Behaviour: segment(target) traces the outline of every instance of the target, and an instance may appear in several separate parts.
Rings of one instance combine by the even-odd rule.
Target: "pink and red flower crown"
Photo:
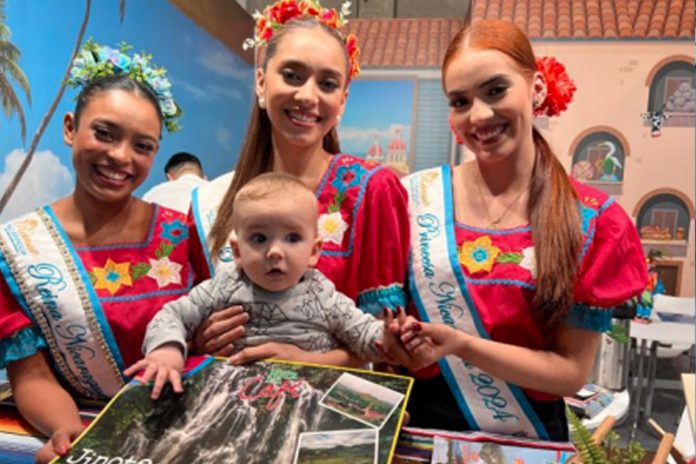
[[[256,21],[255,37],[244,40],[243,45],[244,50],[260,45],[265,44],[272,38],[273,34],[289,21],[296,18],[312,18],[337,31],[348,23],[346,18],[350,13],[350,2],[343,2],[340,13],[332,8],[325,8],[321,6],[318,0],[278,0],[277,2],[266,7],[263,13],[256,11],[253,16]],[[350,33],[344,38],[349,64],[349,80],[355,79],[360,71],[359,59],[360,53],[355,34]]]

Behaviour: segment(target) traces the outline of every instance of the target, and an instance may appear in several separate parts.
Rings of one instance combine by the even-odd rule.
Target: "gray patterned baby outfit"
[[[159,311],[148,325],[143,347],[145,355],[165,343],[177,343],[186,356],[186,340],[191,340],[197,327],[215,311],[234,305],[242,305],[251,318],[245,325],[245,335],[233,343],[237,352],[246,346],[256,346],[266,342],[290,343],[310,352],[325,352],[342,345],[363,359],[370,361],[380,361],[381,357],[374,343],[382,338],[383,323],[356,307],[353,301],[335,289],[334,285],[320,272],[313,269],[307,272],[299,283],[287,290],[280,292],[269,292],[255,285],[234,266],[224,266],[215,277],[195,286],[188,295],[167,304]]]

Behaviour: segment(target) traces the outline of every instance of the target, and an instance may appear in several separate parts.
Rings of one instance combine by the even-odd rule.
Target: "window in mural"
[[[688,237],[690,220],[688,210],[683,201],[675,195],[667,194],[658,194],[647,201],[642,207],[638,216],[638,227],[641,239],[648,240],[682,241],[686,241]]]
[[[662,67],[656,74],[650,86],[648,106],[648,114],[661,115],[660,125],[669,126],[692,126],[694,122],[694,114],[696,103],[694,84],[694,65],[685,61],[673,61]]]
[[[606,182],[619,183],[623,181],[625,155],[623,146],[615,136],[608,132],[599,131],[590,134],[580,141],[573,155],[572,176],[576,179],[585,182]]]

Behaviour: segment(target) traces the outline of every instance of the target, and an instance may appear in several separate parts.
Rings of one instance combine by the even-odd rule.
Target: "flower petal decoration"
[[[125,262],[117,263],[108,258],[104,266],[105,267],[94,267],[91,271],[95,277],[94,287],[96,290],[101,289],[106,289],[112,296],[119,290],[121,286],[132,286],[132,281],[130,273],[130,262]]]
[[[534,110],[535,116],[556,116],[567,109],[569,101],[572,101],[573,95],[577,88],[572,80],[567,73],[565,66],[552,57],[541,57],[536,60],[537,70],[542,73],[546,81],[547,87],[547,92],[546,97],[540,106]]]
[[[171,261],[168,257],[165,257],[160,259],[149,259],[151,268],[146,275],[156,280],[159,288],[163,288],[170,284],[181,284],[181,273],[182,265]]]
[[[162,223],[161,225],[163,230],[162,233],[162,238],[169,241],[172,245],[176,245],[188,237],[188,228],[181,220],[177,219],[173,221],[168,223]]]
[[[339,166],[336,171],[336,175],[331,184],[335,188],[340,192],[343,192],[352,187],[359,185],[364,176],[369,172],[359,164],[355,163],[356,164]]]
[[[500,248],[493,245],[490,237],[485,235],[478,238],[474,241],[464,242],[458,250],[458,257],[461,264],[465,266],[470,274],[481,272],[490,272],[498,256],[501,252]]]
[[[330,242],[340,246],[342,244],[344,235],[348,227],[348,225],[343,218],[340,211],[321,215],[318,220],[318,231],[320,236],[324,242]]]
[[[262,12],[256,11],[252,16],[256,22],[255,33],[253,38],[244,39],[242,46],[244,50],[260,45],[265,45],[272,37],[275,31],[279,30],[284,24],[296,18],[310,18],[318,21],[330,28],[340,31],[348,22],[346,18],[350,13],[350,2],[343,2],[340,12],[335,9],[322,7],[318,0],[278,0],[273,4],[266,7]],[[357,38],[354,34],[350,34],[343,39],[345,44],[349,63],[349,80],[355,79],[360,71],[359,61],[360,51],[357,44]]]
[[[83,87],[96,78],[111,75],[124,75],[150,89],[157,100],[165,127],[171,133],[181,130],[181,126],[178,121],[183,112],[172,96],[171,89],[171,83],[166,76],[166,70],[151,63],[152,56],[144,53],[128,55],[132,47],[124,42],[120,43],[117,49],[97,44],[90,38],[83,46],[72,63],[70,70],[70,75],[66,83],[72,87]]]
[[[534,247],[527,247],[522,250],[522,254],[523,256],[519,266],[530,271],[532,278],[536,278],[536,260],[535,256]]]

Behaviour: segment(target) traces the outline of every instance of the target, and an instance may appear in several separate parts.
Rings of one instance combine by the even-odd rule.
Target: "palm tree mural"
[[[5,0],[0,0],[0,103],[5,116],[9,118],[16,114],[19,119],[22,141],[26,136],[26,123],[24,110],[16,92],[12,85],[12,80],[21,88],[29,104],[31,104],[31,96],[29,83],[27,78],[23,71],[18,64],[21,53],[17,47],[11,41],[11,33],[6,23],[5,8]]]

